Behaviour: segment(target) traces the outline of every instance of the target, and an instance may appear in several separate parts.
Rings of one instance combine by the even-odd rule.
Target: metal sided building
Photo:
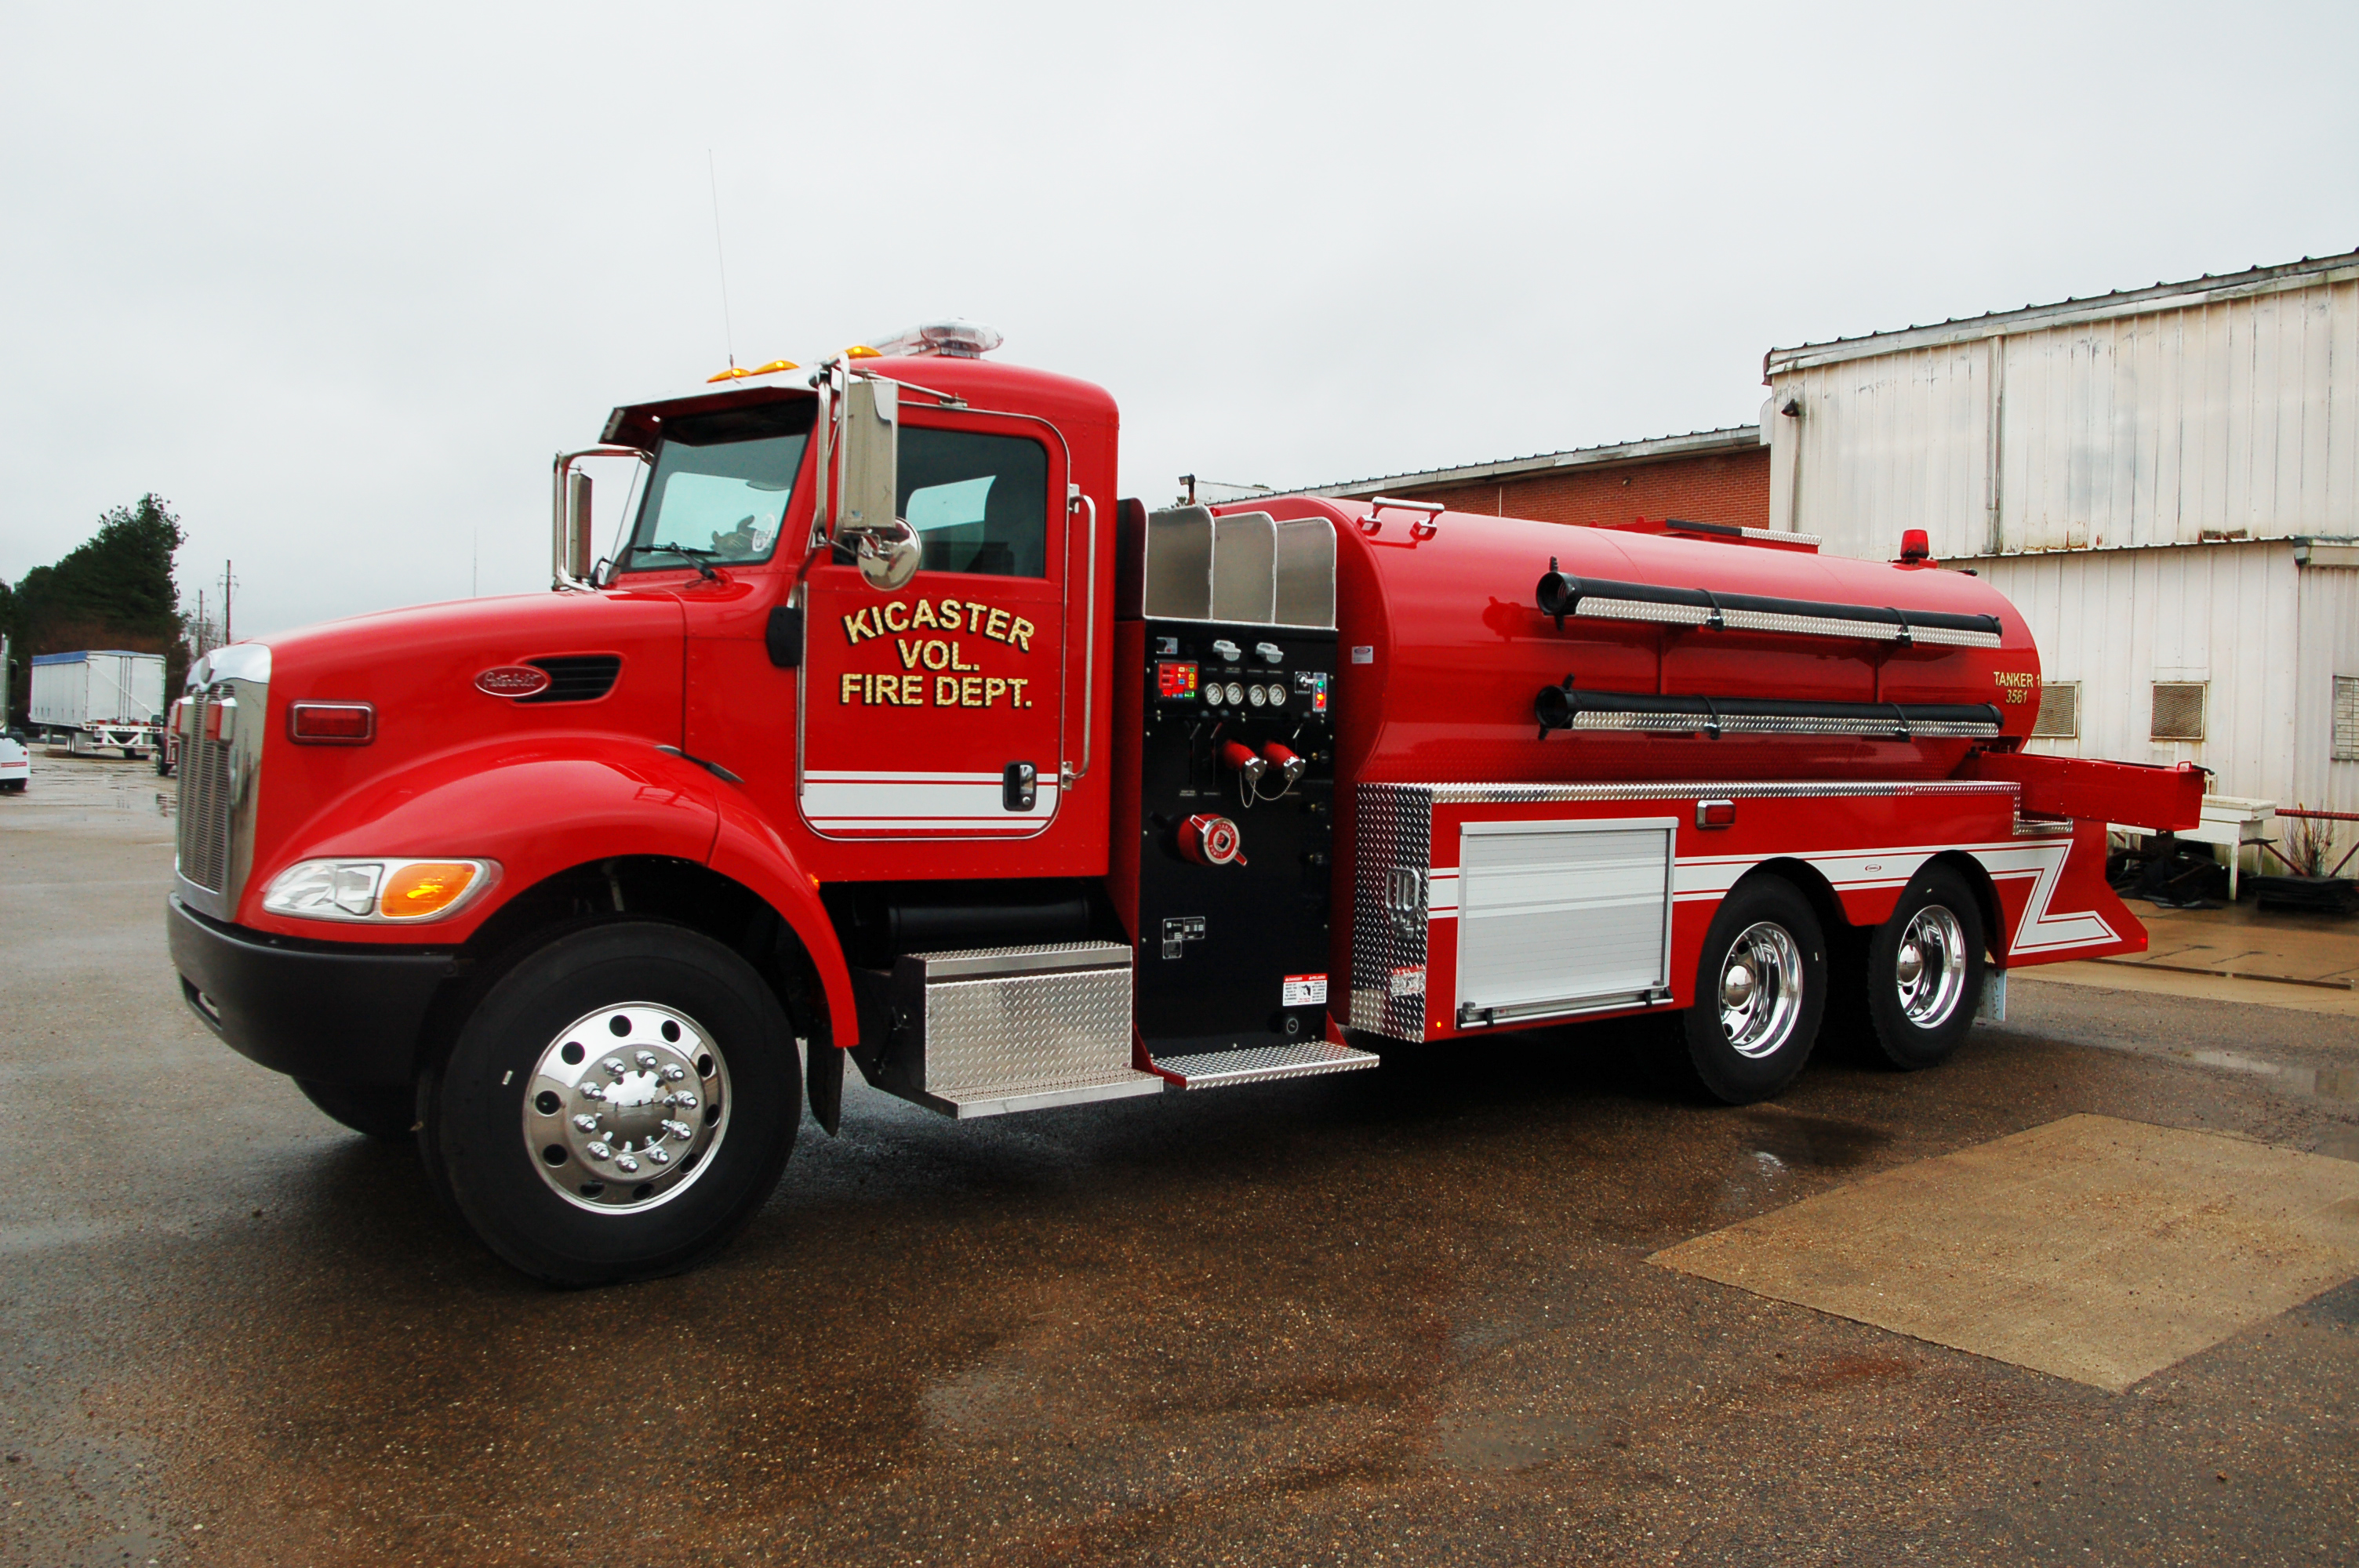
[[[1905,527],[1927,528],[1937,558],[1976,570],[2025,612],[2039,647],[2045,681],[2035,750],[2146,763],[2195,761],[2215,772],[2214,793],[2341,811],[2359,809],[2359,252],[1767,353],[1771,527],[1820,535],[1828,552],[1891,559]]]

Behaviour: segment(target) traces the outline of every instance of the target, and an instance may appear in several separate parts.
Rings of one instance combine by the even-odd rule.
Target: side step
[[[1212,1052],[1150,1059],[1156,1074],[1184,1089],[1209,1088],[1353,1070],[1379,1065],[1380,1056],[1332,1042],[1317,1041],[1285,1046]]]

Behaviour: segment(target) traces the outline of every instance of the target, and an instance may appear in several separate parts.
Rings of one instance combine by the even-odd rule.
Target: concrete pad
[[[2114,1392],[2359,1273],[2359,1164],[2229,1137],[2079,1114],[1948,1156],[1919,1162],[1658,1252],[1648,1260],[1668,1268]]]
[[[2009,971],[2009,986],[2051,983],[2109,990],[2231,1002],[2348,1018],[2359,1016],[2359,992],[2223,976],[2160,970],[2143,965],[2114,965],[2100,961],[2082,960],[2020,968]]]

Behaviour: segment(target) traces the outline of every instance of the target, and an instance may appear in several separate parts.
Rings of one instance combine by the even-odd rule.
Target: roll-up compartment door
[[[1462,827],[1457,1015],[1462,1026],[1539,1018],[1659,998],[1668,993],[1671,875],[1677,818],[1468,823]]]

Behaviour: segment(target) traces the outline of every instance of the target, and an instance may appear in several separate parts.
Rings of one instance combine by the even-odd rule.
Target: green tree
[[[17,667],[10,672],[10,706],[21,715],[28,699],[29,658],[38,654],[88,648],[116,648],[166,654],[167,692],[177,691],[186,669],[185,627],[173,575],[175,554],[185,539],[179,520],[163,499],[151,492],[133,505],[108,510],[91,538],[52,565],[28,570],[13,589],[0,583],[0,625],[8,630]]]

